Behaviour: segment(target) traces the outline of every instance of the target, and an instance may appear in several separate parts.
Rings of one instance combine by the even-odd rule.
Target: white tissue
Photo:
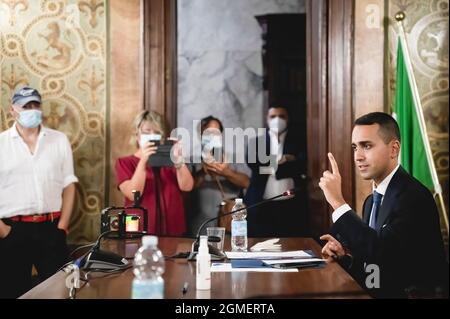
[[[273,238],[275,239],[270,239],[256,244],[249,249],[252,251],[280,251],[281,249],[281,244],[276,244],[279,240],[279,238]]]

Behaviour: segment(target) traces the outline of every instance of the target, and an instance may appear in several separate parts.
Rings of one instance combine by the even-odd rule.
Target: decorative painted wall
[[[429,138],[438,175],[442,187],[448,214],[449,176],[449,108],[449,79],[449,0],[394,0],[389,2],[389,87],[388,91],[389,103],[392,108],[395,89],[395,75],[397,44],[397,25],[394,19],[395,13],[401,10],[406,14],[404,25],[415,75],[421,100]]]
[[[107,158],[105,148],[105,123],[107,87],[106,74],[107,39],[105,2],[101,0],[80,1],[72,0],[0,0],[0,79],[1,83],[0,108],[0,132],[14,124],[9,112],[11,94],[17,88],[27,84],[39,89],[43,98],[44,125],[62,131],[69,137],[74,153],[75,172],[80,181],[77,187],[77,198],[70,226],[69,242],[89,242],[95,239],[99,230],[99,214],[103,206],[105,191],[105,162]]]
[[[208,115],[213,115],[223,120],[225,127],[260,127],[264,124],[262,78],[263,73],[262,60],[262,30],[254,16],[275,13],[298,13],[305,12],[305,5],[303,0],[257,0],[235,1],[211,0],[178,0],[178,125],[192,131],[192,121]]]

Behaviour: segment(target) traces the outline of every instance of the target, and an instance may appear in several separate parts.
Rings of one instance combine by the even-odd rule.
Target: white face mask
[[[203,147],[207,146],[212,149],[213,148],[221,148],[222,146],[222,139],[221,135],[204,134],[206,135],[202,135],[202,139],[201,143]]]
[[[268,125],[270,130],[274,132],[275,133],[279,134],[285,131],[287,127],[287,121],[277,116],[269,120]]]
[[[31,109],[33,110],[26,110],[19,112],[19,116],[18,121],[20,125],[26,128],[35,128],[39,126],[42,122],[42,112],[41,110],[37,110]]]
[[[141,134],[140,137],[139,144],[141,148],[143,148],[147,142],[152,141],[160,141],[162,137],[161,134]]]

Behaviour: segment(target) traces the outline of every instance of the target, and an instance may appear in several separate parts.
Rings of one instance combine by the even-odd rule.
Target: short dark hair
[[[286,110],[288,112],[289,112],[288,107],[287,107],[283,104],[277,103],[275,103],[271,105],[270,104],[269,109],[276,108],[274,109],[278,108],[282,108]]]
[[[400,130],[398,124],[394,118],[390,115],[386,113],[380,112],[373,112],[362,116],[355,120],[354,125],[371,125],[376,124],[380,125],[379,132],[382,138],[386,144],[396,138],[399,142],[401,141]]]
[[[221,132],[223,132],[224,128],[222,122],[217,118],[211,115],[206,117],[202,119],[201,118],[200,127],[202,133],[211,121],[215,121],[218,122],[219,126]]]

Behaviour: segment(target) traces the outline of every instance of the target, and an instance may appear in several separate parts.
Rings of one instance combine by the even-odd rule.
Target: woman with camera
[[[186,224],[182,193],[192,191],[194,180],[189,170],[182,160],[181,143],[173,139],[174,154],[177,159],[175,166],[150,167],[149,158],[157,153],[158,147],[164,139],[166,130],[162,116],[155,111],[144,111],[137,116],[134,123],[134,133],[131,141],[136,145],[137,149],[133,155],[119,158],[116,163],[115,168],[118,188],[125,197],[125,206],[132,206],[134,198],[133,190],[141,191],[142,197],[141,206],[148,209],[148,230],[150,234],[180,236],[186,232]]]

